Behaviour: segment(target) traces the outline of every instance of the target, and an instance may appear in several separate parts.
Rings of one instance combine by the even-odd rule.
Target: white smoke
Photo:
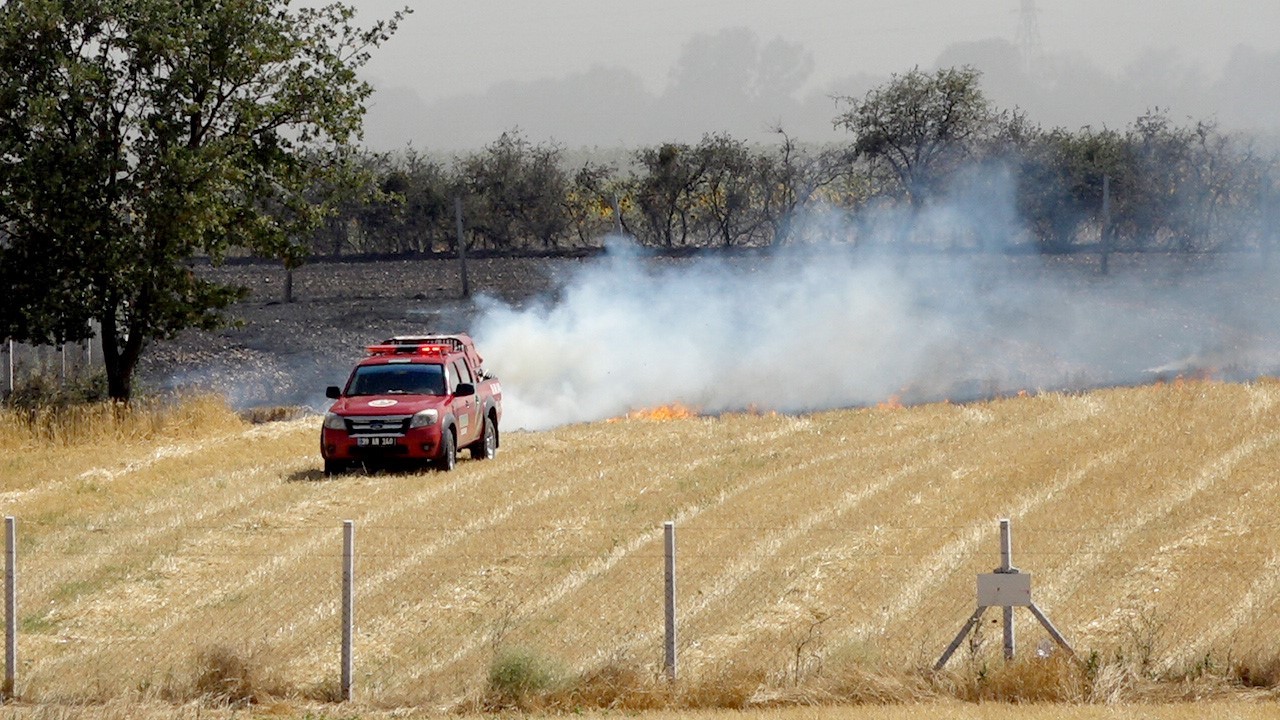
[[[790,412],[869,405],[899,396],[904,402],[973,399],[999,393],[1149,381],[1166,365],[1182,363],[1193,373],[1200,359],[1212,356],[1216,368],[1259,365],[1259,353],[1276,335],[1271,313],[1259,313],[1221,270],[1188,278],[1149,270],[1150,259],[1138,259],[1140,272],[1120,268],[1105,280],[1082,258],[1061,260],[1065,270],[1035,256],[972,251],[975,246],[1025,237],[1012,220],[1010,192],[978,200],[970,194],[928,210],[907,226],[894,213],[843,223],[837,230],[847,241],[711,259],[651,258],[619,241],[569,279],[559,296],[523,310],[488,299],[473,329],[488,365],[502,380],[507,426],[534,429],[619,416],[631,410],[677,402],[711,412],[752,408]],[[925,239],[934,251],[890,254],[883,249]],[[819,216],[824,232],[832,232],[830,212]],[[936,252],[952,243],[964,246],[963,252]]]

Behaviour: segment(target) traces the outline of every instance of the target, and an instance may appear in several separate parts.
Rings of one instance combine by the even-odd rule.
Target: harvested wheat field
[[[976,404],[870,408],[800,416],[642,417],[505,436],[497,461],[463,461],[454,473],[322,476],[317,449],[317,417],[250,425],[210,397],[123,414],[101,409],[38,425],[8,416],[0,440],[0,512],[17,518],[19,618],[17,697],[38,707],[77,702],[185,703],[197,698],[304,703],[332,701],[338,694],[343,520],[355,524],[355,706],[373,714],[402,706],[431,711],[723,708],[928,703],[937,716],[972,717],[966,700],[1089,704],[1229,700],[1224,716],[1276,711],[1280,673],[1280,538],[1275,467],[1280,464],[1280,382],[1201,382],[1000,399]],[[1012,519],[1015,565],[1033,576],[1033,598],[1075,647],[1076,660],[1055,649],[1029,613],[1017,610],[1018,660],[1003,662],[998,610],[991,612],[942,673],[928,670],[975,608],[975,577],[999,564],[998,519]],[[663,521],[677,526],[678,681],[663,680]],[[1018,717],[1130,717],[1118,711],[1049,705]],[[759,710],[760,718],[845,716],[843,711]],[[897,717],[887,709],[847,711],[851,717]],[[1161,717],[1187,717],[1195,706],[1171,705]]]

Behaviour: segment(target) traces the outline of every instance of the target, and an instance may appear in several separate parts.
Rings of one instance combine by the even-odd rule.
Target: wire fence
[[[35,346],[0,338],[0,399],[10,396],[19,388],[35,381],[54,387],[63,387],[90,377],[103,369],[101,354],[95,339],[58,346]]]
[[[17,523],[16,546],[10,547],[16,612],[5,613],[17,654],[6,666],[12,694],[33,701],[92,701],[138,693],[177,698],[228,691],[228,683],[252,683],[258,691],[341,700],[344,584],[354,598],[350,653],[353,696],[370,702],[453,707],[484,692],[495,660],[513,649],[538,655],[570,674],[623,665],[659,677],[677,670],[681,679],[738,667],[756,670],[775,683],[799,682],[840,662],[899,669],[931,667],[976,608],[975,580],[1001,561],[995,523],[963,527],[778,528],[677,526],[674,561],[665,550],[662,528],[593,524],[492,531],[477,527],[355,527],[354,575],[344,583],[342,528],[265,526],[243,523],[229,527],[81,527],[39,519]],[[1018,532],[1011,563],[1033,577],[1032,596],[1081,655],[1127,656],[1153,673],[1178,671],[1204,658],[1280,652],[1280,552],[1272,548],[1226,550],[1189,534],[1181,541],[1155,536],[1112,543],[1125,527]],[[1001,613],[995,611],[967,633],[952,663],[994,662],[1002,651]],[[1059,652],[1029,612],[1015,612],[1019,656]],[[675,628],[666,624],[667,562],[674,562]],[[670,633],[674,635],[676,668],[666,646]]]

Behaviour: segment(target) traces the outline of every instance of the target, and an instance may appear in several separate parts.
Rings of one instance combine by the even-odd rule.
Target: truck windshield
[[[350,396],[396,394],[445,395],[445,388],[443,366],[435,364],[390,364],[388,365],[372,365],[358,367],[348,386],[346,394]]]

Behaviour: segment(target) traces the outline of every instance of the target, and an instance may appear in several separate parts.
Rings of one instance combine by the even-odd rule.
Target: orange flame
[[[627,414],[627,418],[657,421],[664,421],[693,418],[699,415],[697,409],[678,403],[632,411]]]
[[[1174,388],[1183,388],[1190,385],[1195,385],[1215,382],[1218,376],[1218,370],[1215,368],[1201,368],[1191,372],[1174,376],[1172,380],[1168,380],[1164,377],[1158,377],[1153,384],[1158,387],[1168,385]]]
[[[881,402],[876,405],[876,410],[899,410],[904,408],[899,395],[892,395],[886,400]]]
[[[1218,374],[1217,368],[1205,367],[1190,373],[1184,377],[1180,375],[1175,381],[1175,385],[1186,383],[1209,383],[1214,382]]]

